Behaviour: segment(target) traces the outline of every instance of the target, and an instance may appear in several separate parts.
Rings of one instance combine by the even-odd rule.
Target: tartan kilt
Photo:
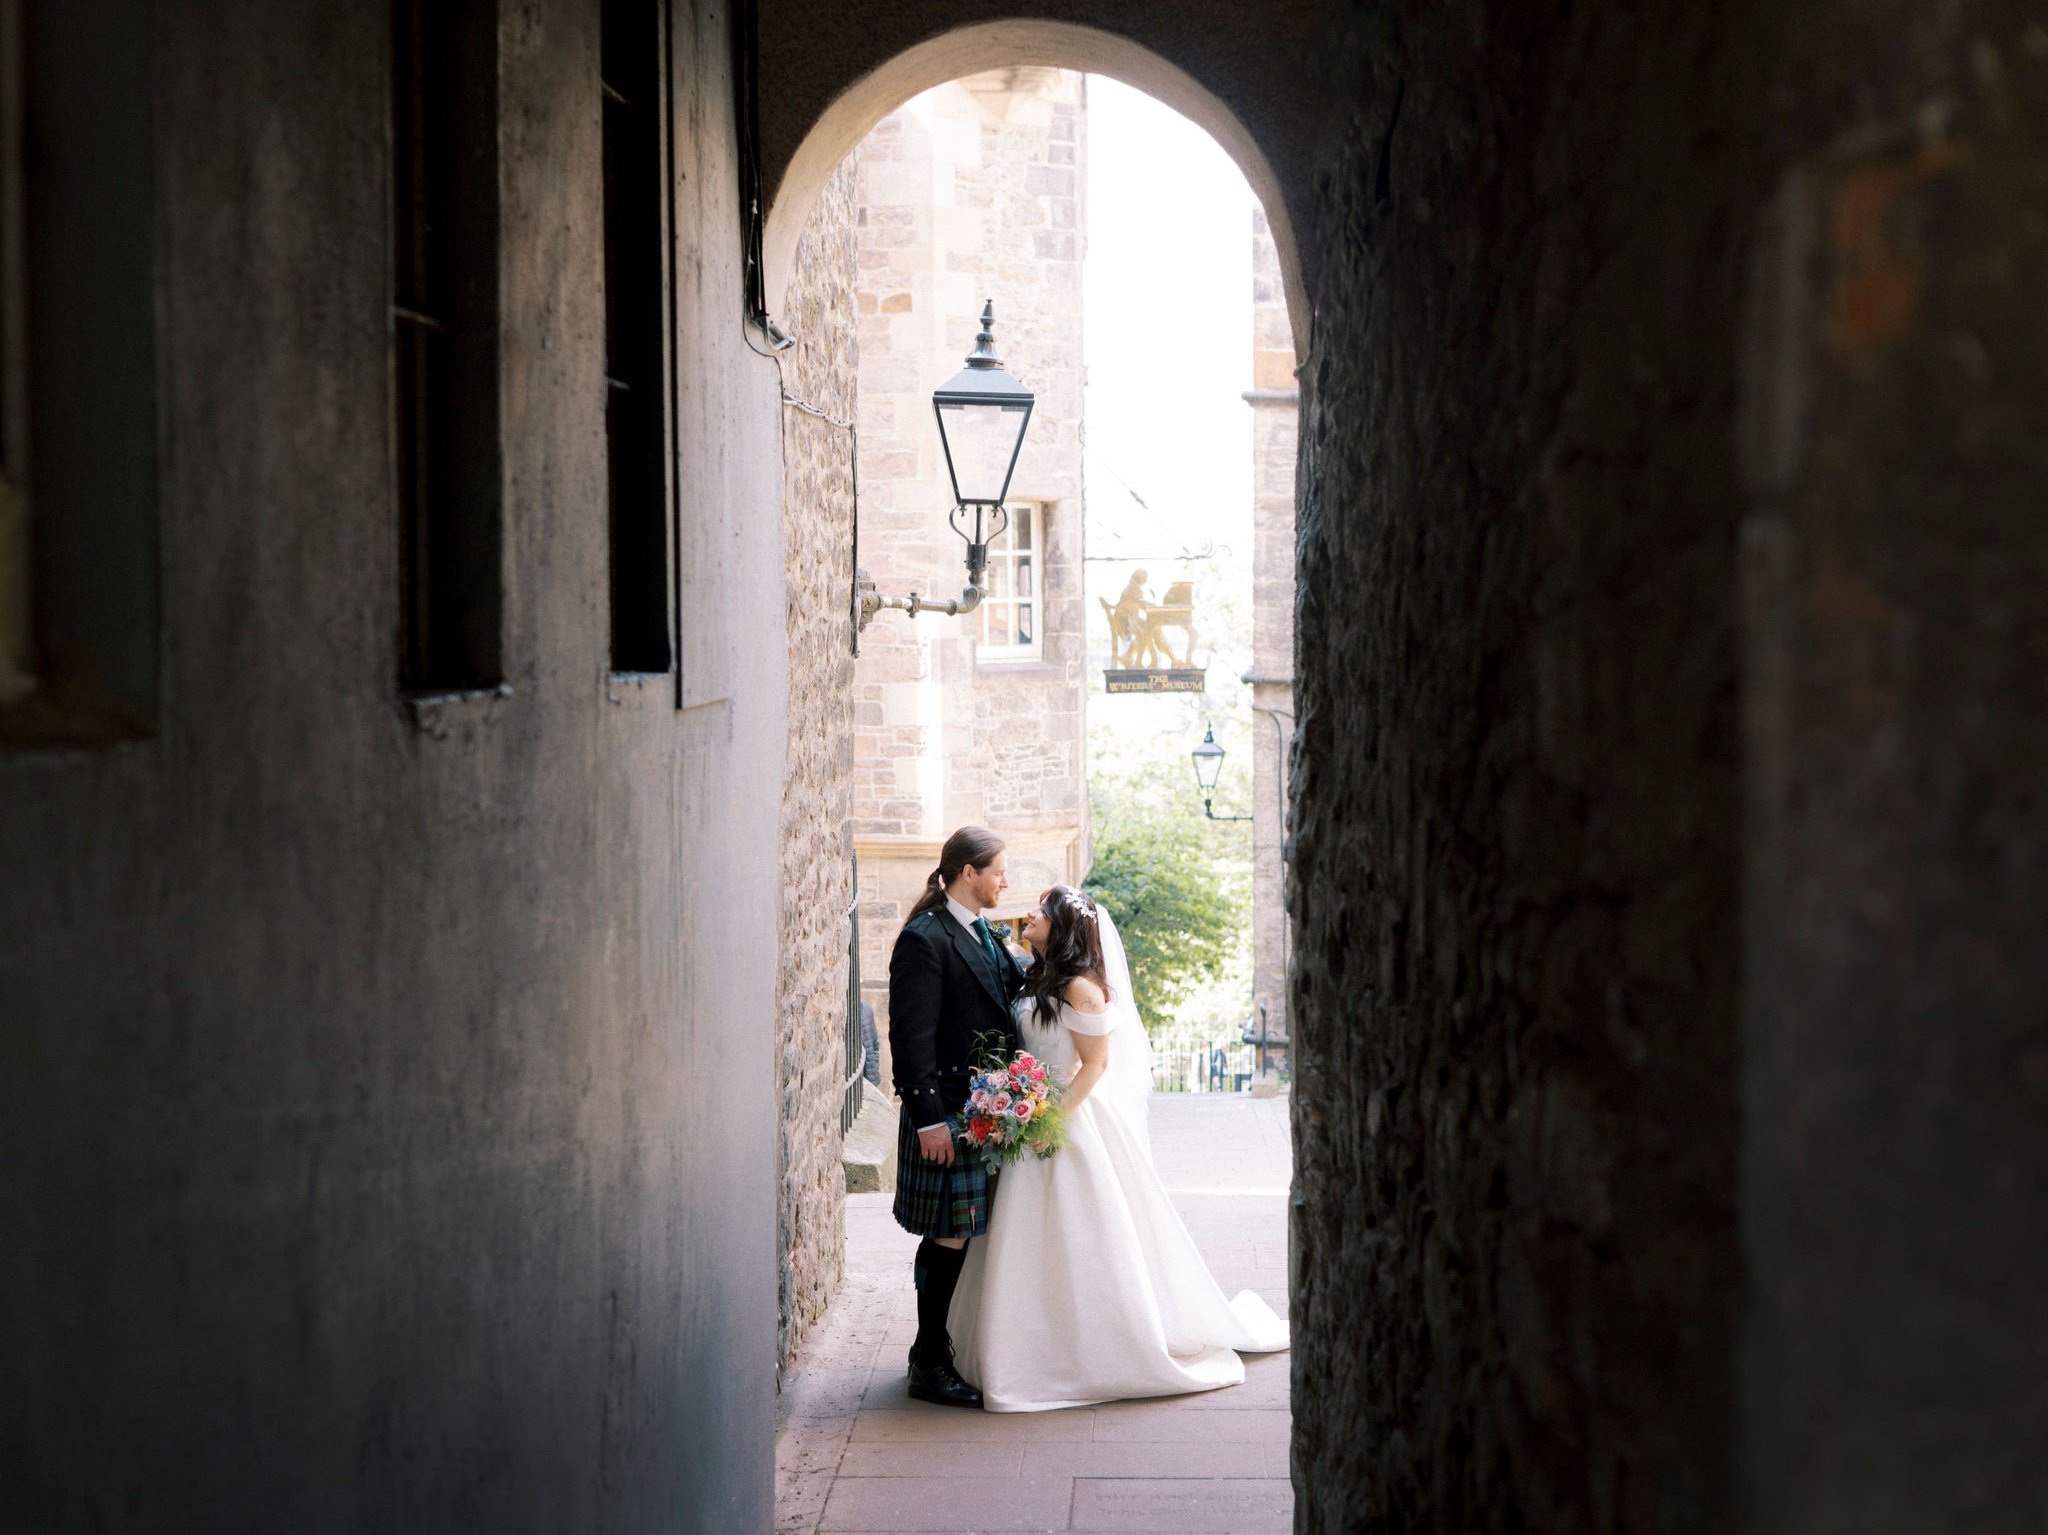
[[[899,1113],[898,1164],[893,1209],[895,1220],[907,1231],[924,1237],[969,1238],[986,1234],[995,1177],[956,1145],[956,1158],[950,1167],[928,1163],[920,1152],[917,1133],[906,1106]]]

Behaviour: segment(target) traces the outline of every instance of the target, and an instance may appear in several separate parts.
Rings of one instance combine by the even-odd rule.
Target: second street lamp
[[[1006,370],[994,350],[992,300],[985,303],[979,334],[963,368],[932,394],[934,409],[955,503],[948,520],[967,545],[968,584],[959,598],[933,602],[913,592],[906,598],[885,597],[856,571],[856,629],[864,629],[874,613],[887,606],[916,614],[924,610],[958,615],[973,611],[986,594],[987,543],[1007,529],[1009,518],[1004,504],[1035,402],[1035,394]]]
[[[1210,820],[1228,822],[1248,822],[1254,819],[1251,815],[1217,815],[1212,809],[1212,795],[1219,779],[1226,750],[1215,741],[1212,724],[1205,728],[1204,738],[1191,753],[1197,784],[1202,794],[1205,814]]]

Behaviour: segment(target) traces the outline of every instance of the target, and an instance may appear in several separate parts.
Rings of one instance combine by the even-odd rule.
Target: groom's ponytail
[[[983,869],[1007,846],[1000,837],[982,827],[968,826],[957,830],[948,838],[941,851],[940,862],[927,879],[925,890],[906,917],[905,924],[926,912],[942,907],[946,901],[948,888],[966,867]]]

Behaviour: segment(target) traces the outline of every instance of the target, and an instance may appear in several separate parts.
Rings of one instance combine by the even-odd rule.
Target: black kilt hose
[[[992,1049],[1020,1049],[1010,1005],[1024,985],[1020,968],[1000,944],[993,959],[980,939],[944,906],[912,918],[900,933],[891,956],[889,1029],[896,1091],[902,1103],[894,1216],[904,1229],[920,1236],[967,1238],[985,1233],[995,1179],[956,1144],[954,1162],[947,1167],[925,1161],[918,1144],[918,1128],[947,1122],[964,1107],[981,1055]]]

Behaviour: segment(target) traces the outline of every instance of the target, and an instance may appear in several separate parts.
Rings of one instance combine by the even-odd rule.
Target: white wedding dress
[[[1255,1292],[1225,1298],[1175,1210],[1152,1162],[1144,1116],[1150,1085],[1149,1045],[1129,996],[1128,969],[1106,912],[1102,914],[1113,1001],[1105,1014],[1088,1015],[1063,1005],[1056,1024],[1046,1026],[1020,1001],[1020,1030],[1027,1048],[1065,1080],[1079,1060],[1072,1033],[1110,1035],[1110,1067],[1085,1101],[1068,1114],[1066,1146],[1046,1161],[1027,1154],[999,1175],[987,1234],[971,1242],[948,1318],[959,1371],[982,1390],[987,1411],[1028,1412],[1239,1385],[1246,1374],[1238,1353],[1286,1350],[1288,1327]]]

